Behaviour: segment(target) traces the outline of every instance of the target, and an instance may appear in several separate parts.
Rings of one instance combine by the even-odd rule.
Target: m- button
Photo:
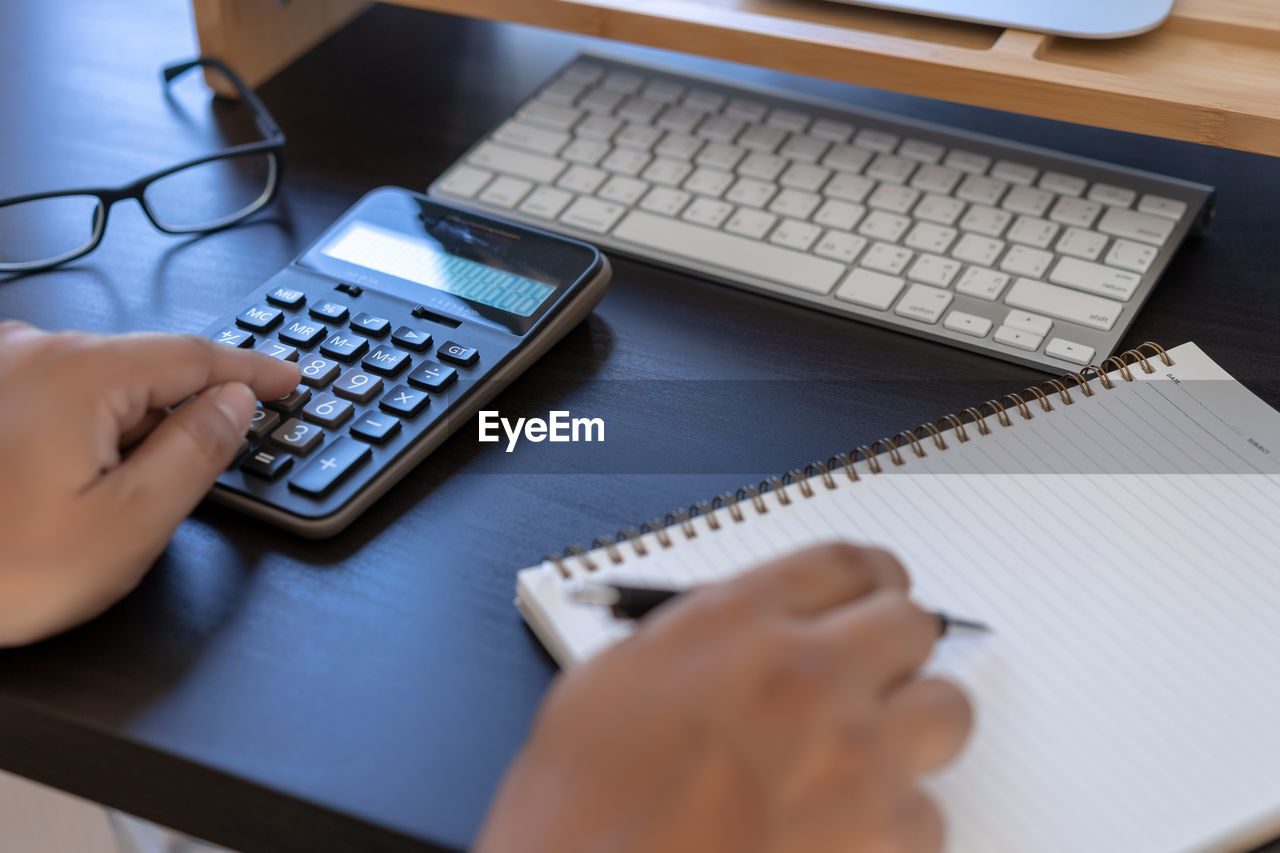
[[[445,341],[436,353],[441,360],[464,366],[470,366],[478,362],[478,350],[473,347],[467,347],[451,341]]]

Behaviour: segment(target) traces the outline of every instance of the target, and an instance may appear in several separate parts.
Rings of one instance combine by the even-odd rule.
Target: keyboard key
[[[1104,207],[1100,204],[1076,198],[1065,197],[1058,200],[1049,216],[1051,220],[1059,223],[1084,229],[1090,229]]]
[[[1041,188],[1054,193],[1071,197],[1078,197],[1083,194],[1087,183],[1084,179],[1053,171],[1046,171],[1040,178],[1038,185]]]
[[[612,146],[605,142],[583,138],[575,138],[561,153],[560,158],[571,163],[594,167],[612,150]],[[564,183],[565,179],[563,175],[560,180]]]
[[[259,405],[255,409],[250,422],[247,435],[254,440],[261,440],[279,425],[281,421],[281,415],[273,410],[266,409]]]
[[[311,306],[310,310],[310,314],[317,319],[326,320],[340,323],[345,320],[348,315],[348,311],[347,306],[327,300],[323,300]]]
[[[822,197],[814,193],[787,188],[780,191],[769,205],[769,210],[782,216],[798,219],[807,219],[822,201]]]
[[[390,331],[391,325],[388,319],[362,312],[354,316],[350,323],[350,328],[362,334],[374,337],[383,337]]]
[[[1045,220],[1027,216],[1019,216],[1010,228],[1006,236],[1011,242],[1019,243],[1042,249],[1048,248],[1061,229],[1060,225]]]
[[[309,354],[303,356],[299,362],[302,382],[314,388],[324,387],[338,375],[341,369],[338,362],[318,355]]]
[[[879,181],[897,184],[905,184],[917,167],[917,162],[888,154],[880,154],[865,168],[864,175]]]
[[[414,417],[429,405],[430,399],[425,391],[412,389],[405,385],[396,385],[382,398],[379,404],[381,409],[386,412],[404,417]]]
[[[650,188],[650,184],[642,180],[621,175],[615,175],[602,186],[598,193],[600,198],[624,205],[634,205]],[[725,175],[725,185],[732,181],[732,176],[724,173],[719,173]]]
[[[860,173],[865,166],[873,159],[874,154],[868,150],[848,145],[837,145],[832,147],[820,163],[825,167],[852,174]]]
[[[586,194],[593,193],[608,177],[608,173],[594,167],[575,165],[568,168],[556,185],[562,188],[574,192]]]
[[[256,339],[251,333],[232,327],[224,327],[215,333],[211,338],[214,342],[236,348],[249,348],[253,346]]]
[[[670,217],[675,216],[688,204],[692,197],[690,193],[669,187],[659,186],[653,188],[639,203],[639,208]]]
[[[824,194],[830,197],[852,202],[862,202],[876,185],[874,181],[864,176],[844,173],[837,173],[826,185],[823,189]]]
[[[1149,245],[1117,239],[1108,253],[1105,260],[1106,264],[1142,274],[1146,273],[1156,258],[1157,250]]]
[[[874,242],[862,257],[860,264],[866,268],[898,276],[906,267],[913,257],[914,253],[902,247],[881,242]]]
[[[943,327],[947,329],[976,337],[985,337],[991,329],[992,323],[989,319],[959,311],[952,311],[943,322]]]
[[[801,251],[807,251],[822,233],[822,227],[813,224],[791,219],[784,219],[777,227],[769,238],[772,243]]]
[[[601,168],[607,171],[629,176],[634,176],[640,173],[652,158],[649,153],[632,149],[616,148],[598,164]]]
[[[278,336],[281,340],[298,346],[310,348],[327,335],[328,331],[326,327],[318,323],[301,320],[293,320],[285,325],[279,332]]]
[[[463,198],[473,198],[494,176],[493,172],[464,164],[460,164],[451,169],[438,185],[439,189],[447,195]]]
[[[1024,309],[1104,331],[1111,329],[1119,318],[1124,307],[1121,303],[1055,285],[1019,278],[1014,283],[1004,300],[1007,305]]]
[[[671,186],[679,186],[691,172],[693,168],[691,164],[687,162],[665,158],[657,158],[646,168],[641,177],[651,182]]]
[[[733,206],[720,200],[703,197],[698,197],[693,200],[681,215],[681,219],[712,228],[718,228],[733,210]]]
[[[768,110],[767,106],[759,102],[738,98],[732,98],[725,108],[724,115],[752,124],[758,124],[762,122]]]
[[[490,142],[483,142],[468,155],[469,164],[489,170],[508,174],[538,183],[551,183],[565,169],[565,164],[553,158]]]
[[[728,171],[732,170],[745,155],[744,151],[738,147],[721,143],[712,142],[705,145],[694,157],[694,162],[698,165]]]
[[[860,131],[854,136],[854,145],[861,148],[871,151],[886,153],[892,153],[898,145],[899,137],[895,134],[889,132],[868,128]]]
[[[641,92],[644,96],[663,103],[674,103],[680,99],[686,88],[682,85],[666,80],[653,80],[648,83]]]
[[[750,151],[773,154],[789,135],[785,130],[770,126],[754,125],[745,130],[738,140],[738,145]]]
[[[848,142],[855,129],[851,123],[823,118],[818,118],[811,126],[809,132],[811,136],[826,141],[839,144]]]
[[[926,165],[920,167],[910,180],[910,186],[922,191],[946,195],[952,192],[957,183],[964,177],[964,172],[937,165]]]
[[[292,413],[306,404],[310,400],[312,391],[304,385],[299,385],[294,390],[283,396],[274,400],[264,402],[265,406],[286,414]]]
[[[645,81],[641,75],[629,72],[619,71],[610,71],[599,85],[604,89],[630,95],[639,92]]]
[[[579,123],[574,131],[574,136],[598,143],[608,143],[612,138],[622,127],[624,122],[611,116],[598,114],[588,116]]]
[[[352,435],[362,440],[377,444],[384,444],[400,430],[400,421],[392,416],[376,412],[367,414],[356,420],[349,430]]]
[[[1161,247],[1168,239],[1177,225],[1176,221],[1160,216],[1112,207],[1106,210],[1097,226],[1097,230],[1121,238],[1149,243]]]
[[[683,188],[690,192],[715,198],[720,197],[730,185],[734,183],[734,177],[732,173],[709,168],[697,168],[683,184]],[[605,195],[602,190],[601,195]]]
[[[626,97],[623,93],[611,91],[600,88],[595,88],[586,92],[577,102],[578,107],[592,113],[606,115],[612,112]]]
[[[811,292],[828,293],[844,269],[843,265],[830,260],[675,220],[666,219],[644,211],[631,211],[619,224],[613,236],[620,241],[663,251],[675,256],[717,265],[741,274],[757,276]]]
[[[918,222],[906,236],[903,241],[904,245],[917,250],[942,254],[946,252],[958,236],[959,232],[954,229],[928,222]]]
[[[966,270],[957,283],[955,289],[959,293],[988,301],[996,301],[1012,279],[1008,274],[977,266],[971,266]]]
[[[1031,278],[1041,278],[1055,258],[1052,253],[1020,245],[1013,245],[1000,263],[1000,269],[1016,276],[1023,276]],[[1064,258],[1063,260],[1074,260]]]
[[[654,148],[653,153],[658,156],[670,159],[688,161],[692,159],[704,144],[704,140],[697,137],[679,133],[668,133]]]
[[[561,216],[559,222],[595,233],[607,233],[626,211],[624,206],[614,203],[586,197],[579,197]]]
[[[320,454],[289,480],[290,488],[314,498],[322,497],[353,471],[365,463],[372,455],[369,446],[342,435],[336,439]]]
[[[956,197],[963,200],[992,207],[996,206],[1009,188],[1009,183],[974,174],[969,174],[957,188],[955,192]]]
[[[793,133],[804,133],[812,118],[805,113],[793,110],[776,108],[771,110],[765,122],[768,127],[776,128]]]
[[[778,189],[774,184],[746,177],[742,177],[737,180],[725,195],[725,200],[735,204],[747,205],[751,207],[762,208],[770,201]]]
[[[1028,351],[1034,351],[1038,349],[1044,337],[1022,330],[1002,325],[997,328],[993,338],[995,342]]]
[[[882,183],[870,194],[865,203],[870,207],[888,211],[892,213],[906,215],[921,196],[920,191],[909,187],[892,184]]]
[[[1046,336],[1053,326],[1052,320],[1043,316],[1020,310],[1013,310],[1008,313],[1003,325],[1016,329],[1022,330],[1041,337]]]
[[[552,130],[529,123],[520,119],[510,119],[493,132],[492,138],[498,142],[541,154],[554,156],[570,141],[570,135],[560,130]]]
[[[993,178],[1015,184],[1027,186],[1032,186],[1040,172],[1035,168],[1027,165],[1005,160],[999,160],[993,166],[990,173]]]
[[[445,341],[437,351],[437,357],[444,361],[463,366],[472,366],[478,362],[479,358],[478,350],[474,347],[465,346],[452,341]]]
[[[406,378],[410,385],[435,392],[443,391],[457,379],[457,370],[429,361],[423,361],[408,374]]]
[[[1065,230],[1057,243],[1056,250],[1060,253],[1088,260],[1094,260],[1098,258],[1110,238],[1096,232],[1070,227]]]
[[[818,255],[848,264],[853,261],[868,243],[867,238],[837,231],[827,231],[812,250]]]
[[[339,426],[351,417],[355,408],[352,402],[337,397],[327,392],[322,392],[314,397],[302,410],[303,417],[325,428],[335,428]]]
[[[745,208],[739,208],[724,225],[726,231],[759,240],[763,238],[778,220],[776,216],[762,211]]]
[[[571,105],[573,97],[562,99],[556,104],[555,97],[547,98],[547,90],[544,90],[542,97],[529,102],[519,109],[518,115],[526,121],[552,130],[567,131],[583,117],[583,112],[570,106],[563,101],[567,100]]]
[[[804,164],[816,164],[830,146],[829,142],[809,136],[797,134],[793,134],[779,150],[779,155],[787,159]]]
[[[691,134],[704,117],[703,113],[683,107],[669,106],[655,122],[655,126],[673,133],[682,134]]]
[[[1014,216],[1009,211],[993,208],[988,206],[975,204],[970,207],[958,224],[960,229],[985,235],[991,237],[1000,237]]]
[[[1185,202],[1178,201],[1155,195],[1147,194],[1142,197],[1137,208],[1139,212],[1152,215],[1160,216],[1174,220],[1180,219],[1186,212],[1187,206]]]
[[[265,305],[253,305],[243,310],[236,318],[236,324],[252,331],[264,333],[269,331],[281,322],[284,313],[279,309]]]
[[[806,163],[793,163],[778,179],[783,186],[810,192],[817,192],[831,176],[831,170]]]
[[[966,207],[965,203],[956,199],[934,194],[926,194],[917,204],[913,211],[913,215],[919,219],[950,226],[954,224]]]
[[[594,84],[604,75],[604,69],[599,64],[585,61],[581,61],[576,63],[561,74],[560,81],[588,85]]]
[[[905,285],[904,279],[860,268],[851,271],[833,294],[839,299],[879,310],[887,310]]]
[[[872,210],[862,221],[857,230],[862,235],[887,242],[897,242],[913,223],[907,217],[898,215],[882,210]]]
[[[350,368],[333,384],[332,391],[339,396],[353,401],[362,405],[366,404],[382,390],[383,386],[382,380],[376,376],[364,372],[357,368]]]
[[[1105,205],[1126,208],[1131,207],[1136,199],[1136,192],[1131,190],[1104,183],[1096,183],[1089,188],[1087,195],[1088,199]]]
[[[273,339],[267,339],[256,347],[255,351],[283,361],[296,362],[299,357],[299,351],[294,347]]]
[[[276,444],[298,455],[307,455],[323,440],[324,434],[320,427],[305,423],[297,418],[291,418],[271,434],[271,440]]]
[[[383,345],[376,348],[362,359],[362,364],[366,370],[386,376],[394,376],[408,367],[411,363],[408,354],[402,350]]]
[[[306,300],[305,293],[301,290],[280,286],[268,292],[266,298],[269,303],[282,307],[296,309],[302,306]]]
[[[1092,362],[1095,352],[1093,348],[1057,337],[1049,340],[1045,348],[1045,354],[1081,365],[1087,365]]]
[[[945,153],[945,148],[941,145],[916,139],[907,139],[900,144],[898,151],[899,156],[921,163],[930,164],[936,164],[940,162]]]
[[[480,193],[479,200],[486,203],[505,208],[515,207],[534,187],[534,183],[525,179],[508,176],[499,176]]]
[[[651,151],[654,145],[664,135],[661,130],[641,124],[628,123],[614,138],[614,143],[621,147],[642,151]]]
[[[923,252],[912,265],[907,274],[908,279],[941,288],[949,287],[951,283],[962,267],[960,262]]]
[[[1063,257],[1058,262],[1049,277],[1051,282],[1083,291],[1124,301],[1129,300],[1141,282],[1141,275],[1131,272],[1071,257]]]
[[[851,232],[866,213],[866,208],[862,205],[834,199],[829,199],[813,214],[813,222],[826,227],[836,228]]]
[[[954,258],[970,263],[985,267],[991,267],[1004,249],[1006,244],[1000,240],[986,237],[976,234],[964,234],[952,249],[951,254]]]
[[[712,116],[702,122],[696,133],[712,142],[731,144],[737,136],[746,127],[743,121],[723,116]]]
[[[1017,214],[1021,214],[1032,217],[1043,217],[1056,197],[1050,192],[1026,186],[1013,186],[1005,196],[1001,204],[1004,209]]]
[[[954,298],[952,292],[921,284],[912,284],[894,309],[895,314],[928,324],[935,324]]]
[[[241,470],[266,480],[271,481],[275,480],[290,468],[293,463],[293,458],[290,454],[266,448],[260,448],[255,451],[251,451],[243,460],[240,465]]]
[[[432,340],[432,334],[403,325],[396,328],[392,335],[391,341],[398,346],[417,352],[424,352],[430,347]]]

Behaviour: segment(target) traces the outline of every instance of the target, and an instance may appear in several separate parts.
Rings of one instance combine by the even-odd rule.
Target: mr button
[[[369,459],[371,451],[369,446],[346,436],[338,438],[289,481],[289,485],[292,489],[312,497],[320,498],[329,491],[344,477]]]

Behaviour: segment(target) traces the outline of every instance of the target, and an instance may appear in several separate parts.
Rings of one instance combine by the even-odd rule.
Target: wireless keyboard
[[[830,102],[672,73],[591,55],[576,58],[431,185],[429,194],[596,243],[607,249],[801,304],[1055,372],[1075,369],[1110,356],[1184,238],[1212,214],[1211,187]]]

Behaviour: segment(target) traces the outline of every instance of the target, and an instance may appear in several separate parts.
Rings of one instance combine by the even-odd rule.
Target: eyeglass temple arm
[[[257,126],[266,139],[283,141],[284,135],[262,102],[231,67],[221,60],[214,57],[200,57],[193,60],[178,63],[165,67],[161,72],[166,85],[182,74],[196,67],[206,67],[215,69],[223,74],[232,84],[240,97],[250,108]]]

